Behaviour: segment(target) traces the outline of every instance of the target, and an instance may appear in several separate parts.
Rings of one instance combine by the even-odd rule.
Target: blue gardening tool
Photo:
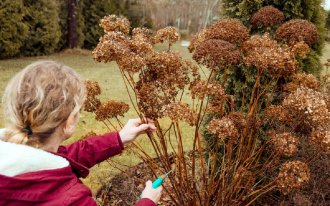
[[[152,183],[152,187],[155,189],[162,185],[162,184],[166,178],[173,170],[170,170],[168,173],[164,174],[159,177]]]
[[[152,184],[152,187],[155,189],[162,185],[162,184],[166,178],[173,170],[173,169],[171,170],[167,173],[162,175],[155,180]],[[140,197],[141,199],[141,195],[142,195],[141,193]]]

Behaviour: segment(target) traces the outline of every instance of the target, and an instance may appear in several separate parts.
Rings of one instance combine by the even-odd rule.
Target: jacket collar
[[[0,174],[11,177],[22,174],[30,172],[34,172],[44,170],[49,170],[62,168],[68,166],[69,162],[64,158],[60,156],[38,149],[25,145],[17,144],[1,141],[3,134],[6,131],[2,129],[0,131]]]

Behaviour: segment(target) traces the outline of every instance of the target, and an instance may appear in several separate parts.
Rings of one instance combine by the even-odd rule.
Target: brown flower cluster
[[[145,57],[153,53],[152,33],[150,30],[143,28],[139,28],[133,29],[132,33],[132,37],[128,37],[129,25],[129,21],[127,25],[126,23],[127,19],[119,18],[115,16],[105,17],[101,22],[106,27],[108,32],[103,36],[100,39],[99,43],[93,52],[94,59],[99,62],[107,62],[116,61],[121,70],[134,73],[139,71],[145,67],[146,63]]]
[[[262,36],[254,36],[249,40],[245,42],[244,41],[243,50],[247,56],[244,57],[244,61],[247,66],[251,66],[253,65],[259,68],[263,69],[267,69],[269,73],[273,75],[288,76],[295,72],[298,67],[298,63],[295,58],[295,54],[292,52],[290,48],[281,46],[277,44],[277,42],[270,38],[269,34],[265,34]]]
[[[220,97],[226,94],[223,88],[219,82],[214,82],[208,83],[207,81],[203,80],[199,80],[192,85],[190,89],[192,96],[193,99],[197,98],[201,100],[208,96],[215,96]]]
[[[200,31],[199,32],[192,36],[190,43],[188,47],[189,52],[191,52],[191,53],[202,43],[206,40],[207,40],[206,33],[206,29]]]
[[[226,41],[235,45],[239,45],[243,42],[249,38],[249,34],[248,30],[242,23],[242,22],[237,19],[224,19],[217,22],[210,27],[201,31],[194,35],[188,48],[190,52],[192,52],[202,43],[207,40],[212,39],[217,39],[221,40]]]
[[[141,112],[147,117],[153,119],[161,118],[163,116],[162,109],[165,105],[169,104],[173,101],[174,101],[173,95],[169,96],[165,93],[162,90],[162,88],[157,86],[157,85],[150,83],[142,83],[141,81],[137,84],[136,88],[138,100],[138,107]]]
[[[330,113],[327,107],[323,94],[317,91],[304,87],[300,87],[294,92],[288,95],[284,100],[282,104],[289,112],[297,117],[301,117],[301,121],[306,121],[314,127],[325,125],[329,122],[330,118]]]
[[[167,105],[173,102],[178,93],[178,91],[183,89],[192,81],[189,79],[193,78],[198,79],[197,69],[196,66],[182,59],[178,53],[172,52],[155,52],[146,58],[146,67],[140,75],[139,77],[140,79],[137,83],[135,88],[137,92],[139,109],[148,117],[153,118],[158,118],[163,116],[162,109],[164,105]]]
[[[106,16],[100,21],[100,25],[104,30],[106,32],[110,32],[117,31],[121,32],[125,34],[128,34],[130,29],[130,23],[127,18],[122,17],[118,17],[115,15],[108,15],[110,16]]]
[[[279,40],[285,41],[288,45],[293,45],[301,41],[303,41],[310,46],[316,42],[318,41],[319,37],[318,31],[315,25],[310,22],[306,20],[300,19],[294,19],[289,21],[288,21],[283,24],[277,29],[276,34],[276,39]]]
[[[101,103],[100,101],[96,96],[101,94],[101,89],[98,83],[99,82],[87,80],[84,82],[86,89],[86,99],[84,103],[84,110],[88,112],[93,112],[99,107]]]
[[[283,194],[287,194],[293,191],[294,190],[302,188],[305,185],[309,182],[310,178],[310,171],[308,165],[300,161],[296,160],[295,161],[291,161],[283,164],[280,169],[280,171],[277,180],[277,185]]]
[[[177,122],[181,120],[187,122],[191,126],[195,125],[196,123],[197,118],[197,114],[191,110],[188,104],[180,102],[176,103],[172,103],[163,107],[164,115],[169,117],[172,121]]]
[[[151,43],[152,42],[152,38],[153,32],[152,30],[146,28],[142,28],[138,27],[139,28],[134,28],[132,31],[132,39],[139,39],[143,41]]]
[[[300,87],[304,87],[309,88],[314,90],[319,91],[320,87],[320,84],[316,77],[311,74],[302,73],[298,73],[292,76],[292,81],[284,86],[284,90],[287,91],[293,92],[297,90]]]
[[[241,59],[239,50],[237,49],[235,45],[223,40],[215,39],[211,39],[205,41],[198,46],[195,50],[194,54],[193,55],[193,59],[197,62],[203,65],[204,65],[210,69],[214,69],[219,70],[226,68],[229,65],[237,65],[240,63]]]
[[[283,12],[272,6],[266,6],[264,7],[263,7],[258,11],[251,17],[250,21],[253,27],[270,27],[275,25],[279,25],[283,23],[285,19]]]
[[[282,155],[289,157],[295,154],[298,149],[299,141],[299,139],[293,135],[294,134],[288,132],[277,134],[276,135],[275,131],[271,131],[273,132],[270,132],[271,141],[274,147],[275,151]]]
[[[278,123],[284,123],[288,121],[290,121],[291,117],[290,118],[289,114],[288,110],[287,110],[280,105],[272,105],[268,107],[267,107],[264,112],[264,117],[267,122],[271,124]]]
[[[239,130],[237,131],[243,131],[243,128],[244,130],[247,124],[247,119],[245,114],[241,112],[230,112],[227,116],[231,121],[232,119],[232,121],[237,129]]]
[[[114,100],[110,100],[100,105],[95,112],[96,117],[94,118],[99,121],[103,121],[107,119],[114,118],[119,116],[123,116],[129,109],[129,105],[123,102],[116,101]]]
[[[146,64],[145,59],[138,55],[136,55],[132,53],[129,53],[125,55],[121,55],[120,58],[117,59],[117,63],[120,69],[121,69],[124,71],[135,72],[133,73],[140,71]]]
[[[154,36],[154,43],[162,43],[166,41],[168,41],[170,45],[176,42],[180,39],[180,35],[175,27],[168,27],[158,30]]]
[[[301,41],[293,45],[291,49],[293,53],[294,53],[297,58],[306,58],[307,55],[310,51],[310,47],[303,41]]]
[[[84,81],[84,82],[86,89],[86,93],[88,97],[94,97],[101,94],[101,89],[98,83],[99,82],[88,80]]]
[[[132,37],[129,43],[129,46],[132,52],[141,56],[144,56],[152,52],[153,52],[152,37],[152,31],[146,28],[134,28],[132,32]]]
[[[278,48],[279,46],[278,42],[275,40],[274,40],[271,38],[269,33],[266,33],[262,35],[257,35],[251,36],[251,38],[246,41],[242,44],[242,52],[243,50],[244,54],[249,55],[249,54],[254,52],[260,50],[260,48],[265,49],[269,49]]]
[[[92,53],[93,53],[94,59],[99,62],[103,61],[104,62],[110,62],[116,60],[125,54],[129,54],[130,53],[130,49],[128,45],[128,42],[124,34],[120,32],[108,32],[108,33],[101,37],[99,41],[99,43]]]
[[[313,131],[310,138],[311,142],[318,146],[324,151],[329,154],[330,154],[330,131]]]
[[[217,39],[226,41],[236,45],[240,45],[241,43],[245,41],[249,38],[249,34],[248,30],[239,19],[224,19],[218,21],[208,28],[206,29],[205,33],[206,39]]]
[[[225,96],[212,96],[210,99],[206,109],[206,112],[210,114],[214,113],[218,113],[222,111],[223,111],[225,104],[225,100],[227,100],[223,97]]]
[[[218,135],[219,139],[226,140],[224,139],[228,138],[235,141],[238,138],[239,134],[237,129],[233,121],[227,117],[224,117],[220,119],[213,119],[208,123],[207,128],[208,131],[213,134]]]
[[[151,55],[146,58],[147,69],[140,75],[140,79],[145,82],[157,84],[165,89],[167,88],[173,90],[177,87],[183,89],[185,85],[189,84],[189,74],[192,72],[196,72],[195,68],[192,64],[188,65],[177,52],[173,52],[169,51],[170,52],[155,52]]]

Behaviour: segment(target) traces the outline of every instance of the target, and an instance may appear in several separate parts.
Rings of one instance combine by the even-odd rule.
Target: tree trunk
[[[78,44],[77,25],[77,0],[68,0],[68,47],[71,48],[76,48]]]

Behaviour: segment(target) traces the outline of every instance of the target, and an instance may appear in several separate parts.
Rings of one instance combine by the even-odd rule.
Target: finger
[[[143,120],[144,119],[137,118],[135,119],[130,119],[129,122],[130,120],[132,124],[136,126],[140,126],[139,125],[144,123]]]
[[[145,118],[147,123],[154,123],[154,120],[153,120],[149,118]]]
[[[146,187],[152,187],[152,181],[148,180],[146,183]]]
[[[156,188],[156,191],[160,193],[163,189],[163,186],[158,186],[160,187]]]
[[[137,126],[144,123],[154,123],[154,120],[153,120],[149,118],[137,118],[135,119],[131,119],[133,123]]]
[[[143,132],[150,129],[152,130],[156,130],[156,127],[154,125],[150,124],[142,124],[137,127],[136,128],[136,132],[141,133],[139,132]]]

